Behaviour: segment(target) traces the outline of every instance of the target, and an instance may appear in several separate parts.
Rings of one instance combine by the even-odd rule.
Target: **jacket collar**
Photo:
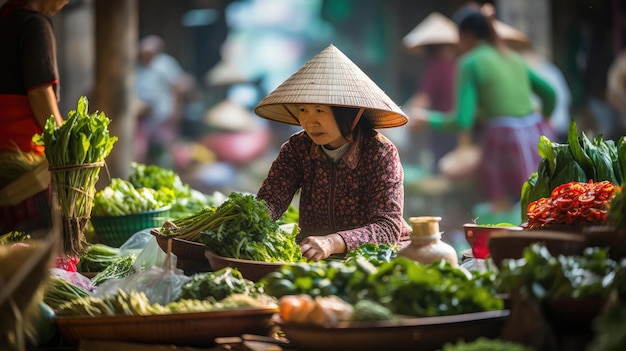
[[[352,144],[345,153],[338,158],[336,163],[341,162],[346,164],[350,169],[354,169],[357,167],[359,158],[362,141],[361,135],[359,133]],[[314,143],[312,143],[311,146],[310,154],[313,159],[319,159],[327,161],[329,160],[325,152],[323,151],[321,146]]]

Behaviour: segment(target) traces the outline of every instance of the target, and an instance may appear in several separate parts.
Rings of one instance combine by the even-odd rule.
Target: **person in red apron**
[[[56,55],[56,43],[53,27],[50,18],[67,4],[69,0],[10,0],[0,8],[0,45],[3,49],[3,53],[0,57],[0,119],[0,152],[22,152],[43,155],[44,151],[43,146],[33,145],[32,136],[41,133],[46,121],[53,115],[58,125],[62,123],[63,119],[58,106],[58,87],[59,79]],[[28,231],[50,227],[50,187],[16,205],[0,208],[0,234],[15,230]]]

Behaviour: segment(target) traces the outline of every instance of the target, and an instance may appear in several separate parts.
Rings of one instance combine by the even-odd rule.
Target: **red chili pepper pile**
[[[549,198],[542,198],[532,202],[529,204],[527,214],[528,221],[526,226],[529,230],[549,224],[563,224],[567,225],[606,221],[608,217],[607,211],[608,207],[617,187],[616,185],[608,181],[594,182],[591,179],[588,183],[582,182],[571,182],[563,184],[554,188]]]

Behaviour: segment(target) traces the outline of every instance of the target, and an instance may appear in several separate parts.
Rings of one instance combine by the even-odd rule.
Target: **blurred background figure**
[[[439,12],[434,12],[429,15],[401,40],[404,46],[416,55],[424,57],[426,61],[423,72],[417,81],[415,92],[404,105],[409,117],[412,109],[430,109],[447,112],[453,109],[455,69],[456,47],[458,40],[458,31],[453,21]],[[427,166],[436,173],[438,168],[434,166],[437,161],[456,146],[456,135],[433,130],[419,131],[412,130],[403,161],[411,163],[424,163],[423,156],[418,150],[428,150],[431,154],[426,161]],[[422,138],[427,140],[423,143]]]
[[[609,68],[607,76],[607,84],[606,101],[619,113],[619,120],[618,122],[620,131],[615,134],[618,135],[624,135],[626,132],[626,51],[622,51],[613,61]]]
[[[554,88],[556,93],[556,104],[553,112],[549,120],[550,125],[554,133],[555,138],[553,141],[566,144],[568,131],[571,119],[570,110],[572,99],[571,90],[561,70],[550,60],[546,57],[542,55],[531,47],[520,49],[520,52],[528,65]],[[540,99],[535,95],[533,95],[534,102],[537,110],[541,110]]]
[[[145,37],[140,41],[136,71],[136,85],[135,89],[138,100],[138,117],[137,134],[135,148],[135,161],[143,163],[149,163],[167,167],[172,165],[171,157],[165,151],[178,137],[181,119],[183,115],[185,98],[190,86],[188,76],[175,58],[164,52],[165,44],[159,36],[151,35]]]
[[[469,4],[458,10],[454,17],[459,29],[459,49],[462,56],[457,61],[457,84],[454,113],[445,114],[438,110],[412,114],[417,127],[428,125],[432,128],[443,130],[472,130],[480,136],[476,139],[482,147],[482,159],[479,169],[481,186],[489,201],[474,208],[478,224],[496,224],[502,222],[521,223],[518,205],[521,186],[531,173],[537,170],[540,158],[536,150],[541,135],[554,138],[551,128],[547,122],[554,109],[556,94],[551,85],[529,68],[522,57],[508,47],[496,31],[492,22],[495,12],[491,9]],[[532,92],[541,98],[542,112],[536,111],[532,103]]]

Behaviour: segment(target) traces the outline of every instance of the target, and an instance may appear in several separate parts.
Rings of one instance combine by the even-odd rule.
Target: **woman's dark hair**
[[[331,108],[337,124],[342,136],[348,140],[353,140],[360,131],[366,136],[375,129],[369,119],[362,115],[353,131],[352,126],[353,122],[359,111],[359,108],[336,106],[330,106]]]
[[[457,10],[453,17],[454,22],[457,24],[459,33],[469,34],[480,40],[484,40],[499,49],[503,49],[504,45],[501,39],[495,30],[493,23],[493,19],[489,17],[482,12],[480,7],[474,3],[470,3]]]
[[[490,20],[480,12],[476,12],[468,15],[459,23],[459,33],[469,33],[475,36],[476,38],[485,40],[491,44],[495,44],[497,36],[493,27]]]

